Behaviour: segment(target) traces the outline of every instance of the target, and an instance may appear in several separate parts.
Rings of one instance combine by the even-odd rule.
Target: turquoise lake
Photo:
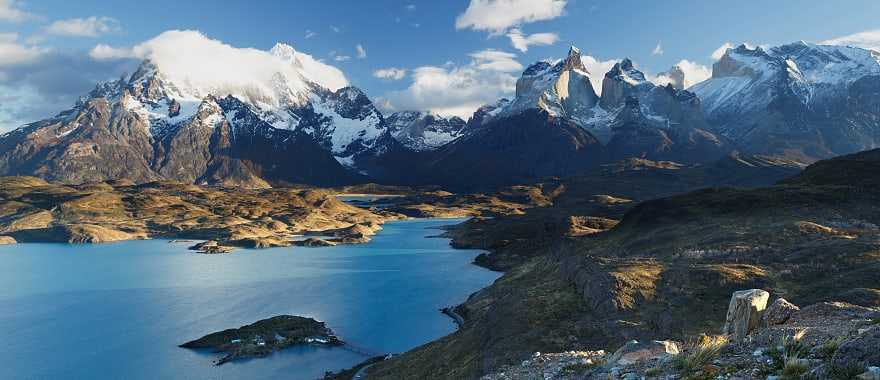
[[[27,244],[0,246],[0,340],[0,379],[314,379],[322,377],[325,371],[347,368],[367,358],[366,353],[399,353],[455,331],[455,323],[437,309],[463,302],[468,295],[490,284],[500,275],[470,264],[479,251],[450,249],[448,238],[427,238],[442,232],[437,227],[462,221],[453,219],[423,219],[387,223],[384,229],[368,244],[318,248],[278,248],[259,250],[238,250],[226,255],[202,255],[186,250],[191,242],[176,243],[165,240],[133,241],[93,245]],[[218,330],[237,327],[280,314],[308,316],[325,322],[341,337],[359,350],[310,346],[293,348],[265,357],[215,366],[211,363],[221,355],[178,348],[179,344]]]

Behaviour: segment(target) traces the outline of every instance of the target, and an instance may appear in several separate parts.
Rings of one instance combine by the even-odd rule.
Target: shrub
[[[801,330],[790,336],[783,336],[781,344],[781,350],[777,347],[772,347],[767,351],[767,355],[772,359],[772,367],[776,370],[784,370],[784,369],[789,361],[804,358],[810,353],[810,347],[801,341],[806,330]]]
[[[575,363],[566,365],[562,369],[563,372],[572,373],[581,373],[594,368],[597,366],[596,364],[591,362],[592,363]]]
[[[822,358],[829,359],[833,356],[839,347],[843,342],[843,337],[835,337],[828,340],[819,348],[818,353]]]
[[[802,340],[806,330],[801,330],[791,336],[787,336],[783,338],[784,357],[793,358],[804,358],[810,353],[810,347],[803,343]]]
[[[645,372],[645,376],[648,377],[657,377],[663,373],[663,372],[662,368],[658,367],[652,367]]]
[[[863,364],[848,363],[843,365],[833,364],[828,367],[827,373],[829,378],[835,380],[847,380],[856,379],[861,374],[865,372],[867,366]]]
[[[692,346],[690,352],[686,355],[679,355],[673,362],[674,367],[686,378],[693,378],[694,374],[702,369],[706,364],[710,364],[714,359],[718,357],[721,351],[728,344],[728,338],[722,335],[712,336],[702,335]]]
[[[787,380],[791,380],[800,379],[809,369],[809,365],[805,363],[801,360],[795,357],[786,358],[784,366],[782,372],[782,378]]]

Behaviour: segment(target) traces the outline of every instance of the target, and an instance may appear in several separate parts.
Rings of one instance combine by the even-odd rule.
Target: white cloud
[[[0,67],[0,78],[5,77],[0,84],[0,130],[13,128],[54,114],[73,105],[78,98],[93,88],[96,82],[119,78],[124,72],[131,73],[141,59],[150,59],[158,65],[164,76],[187,90],[192,89],[201,94],[214,94],[220,96],[228,94],[261,100],[270,103],[276,99],[273,85],[277,74],[282,74],[294,90],[304,88],[305,83],[298,78],[304,78],[334,90],[347,85],[348,81],[340,70],[281,43],[270,51],[234,47],[209,38],[196,31],[168,31],[142,43],[128,47],[115,47],[107,45],[97,45],[87,55],[80,51],[61,49],[49,50],[24,64]],[[0,46],[4,46],[14,39],[4,34],[0,39]],[[4,51],[0,51],[0,58],[13,57]]]
[[[372,75],[377,78],[383,79],[394,80],[399,80],[404,78],[406,74],[406,70],[404,69],[393,67],[386,68],[375,70]]]
[[[686,88],[711,78],[712,72],[710,68],[700,64],[687,60],[682,60],[677,64],[685,74],[685,88]]]
[[[117,48],[104,44],[99,44],[89,51],[89,56],[96,60],[110,60],[130,58],[137,58],[131,49],[121,48]]]
[[[833,45],[840,45],[853,46],[880,51],[880,29],[876,29],[857,33],[827,40],[821,42],[822,44]]]
[[[456,20],[456,28],[490,31],[494,34],[500,34],[511,27],[532,22],[553,19],[562,16],[568,0],[471,0],[465,12],[459,15]]]
[[[279,44],[271,52],[252,48],[238,48],[208,37],[197,31],[170,30],[130,48],[115,48],[105,45],[99,45],[92,49],[89,56],[98,61],[128,58],[149,59],[155,63],[166,77],[175,83],[186,83],[194,89],[212,89],[211,91],[231,93],[238,92],[263,91],[271,94],[274,78],[279,72],[291,81],[295,81],[302,75],[307,79],[333,90],[346,86],[348,82],[343,73],[338,69],[318,61],[310,55],[296,51],[290,46]]]
[[[78,18],[54,21],[44,29],[44,33],[50,35],[81,37],[96,37],[103,34],[114,33],[121,31],[120,23],[115,19],[108,17],[99,17],[93,16],[86,18]]]
[[[682,84],[685,89],[710,78],[712,73],[710,68],[706,66],[687,60],[681,60],[674,66],[680,68],[684,74],[684,83]],[[649,80],[658,85],[664,86],[670,83],[674,83],[676,80],[667,73],[662,73],[654,77],[649,77]]]
[[[18,43],[18,33],[0,33],[0,67],[5,66],[31,63],[45,53],[46,49],[30,46],[25,46]]]
[[[654,55],[663,55],[664,51],[662,45],[662,41],[658,41],[658,42],[655,48],[653,49],[651,54]]]
[[[351,60],[351,56],[345,55],[334,55],[333,57],[334,61],[341,62],[346,62]]]
[[[729,42],[726,42],[723,44],[718,48],[712,52],[711,57],[712,59],[717,61],[717,60],[721,59],[728,49],[733,48],[733,44]]]
[[[331,24],[330,29],[335,33],[340,33],[341,31],[341,29],[339,27],[332,25]]]
[[[415,11],[417,8],[415,4],[409,4],[404,8],[409,11]]]
[[[386,94],[379,103],[387,110],[428,110],[441,115],[451,115],[467,118],[480,106],[497,101],[498,98],[514,94],[517,77],[511,74],[522,70],[522,65],[515,60],[516,54],[494,50],[484,50],[470,54],[472,61],[466,65],[425,66],[415,69],[412,74],[413,82],[407,89]]]
[[[357,58],[359,59],[363,59],[367,58],[367,53],[365,49],[361,44],[357,44],[356,46]]]
[[[317,36],[317,33],[312,31],[313,30],[306,30],[305,36],[304,37],[305,39],[309,39],[314,37]]]
[[[523,66],[519,62],[515,60],[516,54],[490,49],[489,49],[468,54],[471,57],[475,59],[472,64],[480,70],[486,70],[502,72],[514,72],[523,70]]]
[[[619,59],[600,60],[588,55],[582,55],[581,58],[582,62],[590,74],[590,78],[591,84],[598,95],[601,95],[602,87],[602,83],[605,75],[616,63],[620,61]]]
[[[558,41],[559,37],[557,33],[537,33],[529,35],[524,35],[522,31],[518,28],[512,28],[507,34],[507,36],[511,41],[513,47],[522,52],[527,52],[530,45],[553,45]]]
[[[0,0],[0,21],[4,21],[17,22],[25,20],[33,16],[20,9],[20,2],[13,0]]]
[[[0,131],[9,130],[31,122],[45,118],[73,105],[78,98],[94,88],[96,82],[117,78],[124,72],[132,72],[131,62],[117,61],[98,61],[91,59],[81,51],[62,49],[40,49],[32,46],[25,48],[31,50],[22,55],[10,54],[6,47],[11,39],[9,35],[4,35],[0,44],[0,58],[10,64],[0,67]],[[20,57],[13,61],[11,57]]]

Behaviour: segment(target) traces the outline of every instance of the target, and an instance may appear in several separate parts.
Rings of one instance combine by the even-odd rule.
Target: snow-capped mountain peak
[[[744,45],[729,50],[713,66],[712,78],[692,88],[703,101],[705,111],[711,115],[717,113],[739,113],[766,107],[773,98],[785,88],[791,88],[807,106],[817,94],[826,91],[840,91],[863,77],[880,75],[880,53],[871,50],[852,47],[821,45],[801,41],[766,49]]]
[[[616,63],[609,72],[605,74],[602,84],[602,96],[600,104],[606,111],[613,111],[624,105],[625,100],[629,97],[633,97],[640,98],[646,95],[655,86],[645,78],[644,73],[635,68],[632,61],[626,58],[621,61]]]
[[[880,139],[880,130],[870,109],[876,106],[876,94],[880,85],[880,54],[872,50],[845,46],[819,45],[802,41],[766,48],[743,45],[728,50],[720,60],[714,64],[711,78],[690,88],[700,97],[708,119],[717,126],[719,132],[757,151],[776,149],[787,149],[787,154],[799,154],[808,159],[874,147]],[[804,147],[786,148],[798,141]]]
[[[404,111],[391,114],[386,119],[390,133],[398,141],[408,148],[417,151],[434,150],[462,136],[465,132],[466,122],[458,117],[445,117],[428,112],[412,111]]]
[[[591,84],[589,74],[581,59],[581,51],[572,45],[565,59],[555,61],[547,60],[539,61],[529,66],[524,72],[516,84],[516,98],[494,115],[488,114],[480,115],[484,118],[504,117],[518,114],[527,109],[539,108],[552,115],[570,118],[583,121],[591,119],[596,115],[595,107],[598,101],[598,96]]]
[[[616,80],[621,80],[633,85],[638,85],[647,82],[644,73],[635,69],[633,63],[629,58],[626,58],[615,64],[609,72],[605,74],[605,78],[610,78]]]

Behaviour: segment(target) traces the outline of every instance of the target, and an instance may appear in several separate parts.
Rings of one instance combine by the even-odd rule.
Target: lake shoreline
[[[470,264],[476,253],[451,249],[447,239],[429,239],[435,226],[460,222],[455,220],[408,219],[389,222],[370,244],[291,252],[283,247],[207,260],[180,251],[190,242],[162,240],[85,245],[65,244],[23,244],[18,248],[0,248],[0,257],[7,271],[19,273],[20,282],[43,285],[4,299],[7,311],[18,310],[8,326],[14,332],[41,316],[51,304],[67,304],[73,319],[59,321],[54,327],[23,330],[18,336],[35,343],[31,348],[52,355],[72,344],[82,345],[72,337],[56,335],[53,331],[80,320],[96,321],[78,335],[101,341],[94,353],[83,352],[65,355],[65,361],[50,361],[43,369],[27,364],[30,353],[16,363],[9,363],[0,373],[43,374],[54,373],[63,362],[76,363],[87,359],[91,364],[71,373],[112,375],[121,368],[141,368],[144,363],[165,363],[143,374],[175,373],[256,378],[274,378],[276,369],[296,366],[294,378],[320,378],[326,371],[353,366],[368,357],[348,350],[308,345],[286,349],[260,359],[235,361],[218,369],[209,369],[218,356],[205,352],[194,352],[176,347],[183,341],[232,326],[241,326],[274,315],[303,315],[323,321],[344,340],[369,353],[404,352],[455,331],[455,324],[437,311],[441,306],[463,301],[468,295],[490,284],[498,276]],[[142,358],[105,373],[107,360],[120,355]],[[455,286],[441,285],[442,278],[456,277]],[[18,270],[19,266],[46,268],[36,272]],[[128,347],[117,354],[108,349],[122,344]],[[387,313],[390,307],[402,307],[405,312]],[[386,295],[378,298],[362,297],[365,293]],[[54,265],[25,264],[37,260]],[[132,317],[118,318],[124,314],[137,310]],[[253,273],[260,273],[260,280],[253,282]],[[173,341],[171,352],[164,346]],[[48,276],[57,280],[39,281]],[[115,315],[109,323],[104,318]]]

